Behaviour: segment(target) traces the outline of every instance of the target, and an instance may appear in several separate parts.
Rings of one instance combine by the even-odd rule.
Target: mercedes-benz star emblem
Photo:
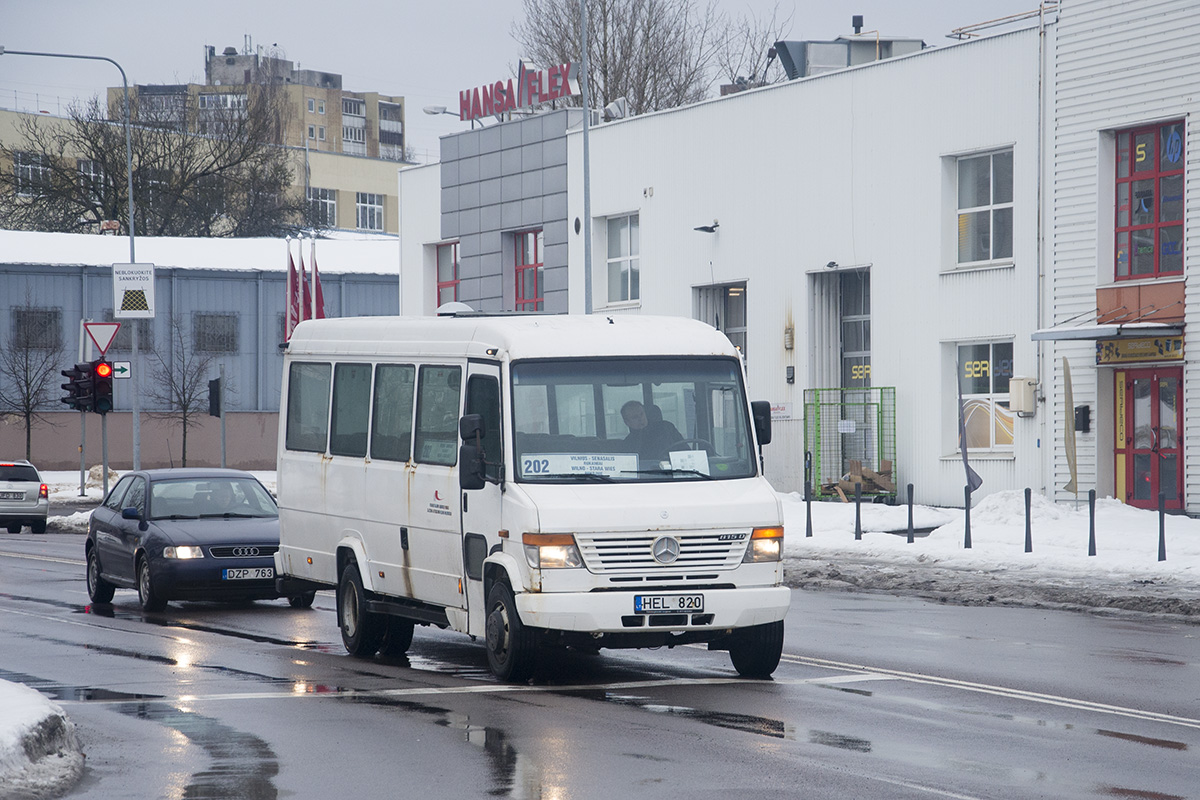
[[[236,547],[232,549],[232,555],[236,557],[248,557],[260,555],[260,551],[259,547],[251,546],[246,547]]]
[[[675,562],[680,554],[680,544],[678,540],[672,537],[666,536],[662,536],[654,541],[651,548],[652,554],[655,560],[662,564],[669,564]]]

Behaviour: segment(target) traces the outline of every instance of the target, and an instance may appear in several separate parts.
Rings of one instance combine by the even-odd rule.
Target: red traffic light
[[[95,365],[95,375],[99,377],[106,378],[112,376],[112,367],[109,363],[101,361]]]

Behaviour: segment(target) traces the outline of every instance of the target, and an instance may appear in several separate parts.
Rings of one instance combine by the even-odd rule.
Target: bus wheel
[[[390,615],[386,617],[385,631],[379,648],[382,655],[397,656],[405,654],[413,641],[414,624],[412,620]]]
[[[489,667],[494,675],[503,681],[524,682],[532,674],[535,661],[537,642],[535,633],[523,625],[519,618],[512,590],[504,581],[496,581],[488,594],[486,625],[486,644]]]
[[[367,658],[373,656],[379,649],[383,633],[383,620],[377,616],[368,612],[366,594],[356,563],[351,562],[346,565],[340,577],[337,598],[337,614],[343,642],[346,649],[352,656]]]
[[[734,667],[742,677],[755,678],[768,678],[776,669],[781,659],[784,634],[784,625],[783,620],[771,623],[750,627],[734,633],[729,640],[729,653]]]

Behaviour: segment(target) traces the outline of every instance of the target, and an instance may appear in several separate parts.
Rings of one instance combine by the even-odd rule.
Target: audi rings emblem
[[[260,548],[255,546],[232,547],[231,553],[235,557],[251,557],[260,555]]]
[[[678,540],[672,537],[664,536],[655,540],[652,544],[651,551],[653,556],[656,561],[662,564],[669,564],[675,562],[678,558],[680,554],[680,544]]]

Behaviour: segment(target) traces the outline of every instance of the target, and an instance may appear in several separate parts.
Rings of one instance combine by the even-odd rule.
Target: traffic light
[[[67,390],[66,395],[60,401],[68,404],[72,410],[87,411],[92,410],[93,394],[92,363],[76,363],[73,368],[62,370],[61,374],[69,379],[68,383],[61,384],[62,389]]]
[[[102,358],[91,363],[92,402],[90,410],[103,414],[113,410],[113,370],[111,364]]]

